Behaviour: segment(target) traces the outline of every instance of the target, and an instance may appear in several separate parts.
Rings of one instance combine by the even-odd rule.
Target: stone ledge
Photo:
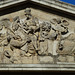
[[[75,65],[71,64],[67,64],[69,65],[65,64],[61,65],[63,64],[3,64],[5,65],[0,64],[0,70],[22,70],[20,71],[25,70],[32,70],[30,71],[34,70],[34,71],[38,70],[36,71],[41,70],[48,70],[51,71],[49,70],[58,71],[75,71]]]

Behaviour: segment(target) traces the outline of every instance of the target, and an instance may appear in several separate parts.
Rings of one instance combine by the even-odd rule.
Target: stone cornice
[[[12,5],[16,4],[27,1],[38,3],[42,5],[45,5],[53,8],[67,12],[73,14],[75,14],[75,5],[72,5],[58,0],[8,0],[4,1],[1,1],[0,4],[0,9],[5,8],[3,7],[8,7]]]
[[[31,0],[31,1],[41,4],[54,8],[60,10],[73,14],[75,14],[75,6],[67,3],[56,0]]]
[[[1,1],[0,4],[0,9],[2,9],[2,8],[10,6],[16,4],[27,1],[28,0],[8,0],[4,1]]]

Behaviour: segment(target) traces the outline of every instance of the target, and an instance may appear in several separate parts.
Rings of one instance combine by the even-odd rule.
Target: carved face
[[[25,14],[29,14],[27,15],[31,14],[31,9],[30,8],[26,8],[25,10]]]
[[[62,23],[61,22],[61,19],[59,18],[52,18],[54,19],[50,20],[51,23],[55,25],[58,24]]]
[[[70,23],[66,20],[62,20],[62,24],[65,26],[68,26],[69,24]]]
[[[28,21],[31,17],[31,9],[30,8],[26,8],[25,11],[25,15],[27,18]]]
[[[43,24],[42,22],[41,32],[41,36],[45,38],[46,36],[47,38],[49,31],[50,33],[51,27],[50,23],[46,22],[44,22]]]
[[[17,23],[13,25],[12,24],[12,28],[15,32],[19,27],[18,24]]]

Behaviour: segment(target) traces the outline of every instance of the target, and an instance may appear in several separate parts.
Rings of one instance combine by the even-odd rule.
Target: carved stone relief
[[[0,63],[49,63],[66,62],[73,62],[74,64],[75,60],[75,32],[70,32],[70,29],[68,28],[70,24],[69,23],[66,19],[58,18],[53,18],[49,21],[41,21],[41,23],[39,18],[34,16],[31,14],[31,10],[30,8],[26,8],[24,12],[25,17],[22,19],[18,16],[17,15],[14,19],[13,17],[12,23],[10,18],[5,18],[1,20],[0,21]]]

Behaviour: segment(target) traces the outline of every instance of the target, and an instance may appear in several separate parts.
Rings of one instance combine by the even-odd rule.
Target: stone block
[[[67,62],[74,62],[74,56],[67,56]]]
[[[66,62],[67,61],[66,56],[59,55],[61,56],[58,57],[58,61],[61,62]]]
[[[33,62],[32,60],[33,64],[36,64],[40,63],[38,57],[39,56],[33,56]]]
[[[39,56],[39,59],[40,63],[53,63],[54,62],[52,57],[50,56]]]

